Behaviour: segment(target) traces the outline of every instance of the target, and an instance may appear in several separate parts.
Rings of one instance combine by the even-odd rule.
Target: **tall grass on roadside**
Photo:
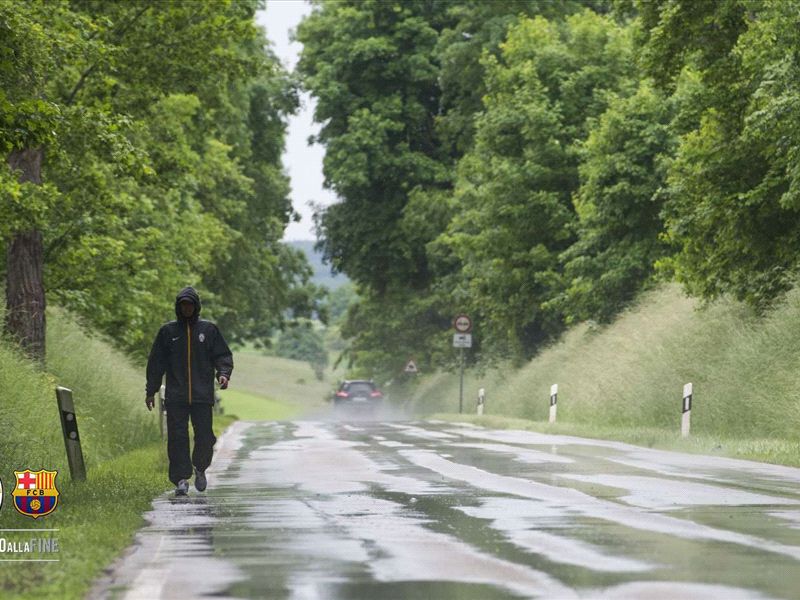
[[[581,325],[569,331],[559,342],[546,349],[521,369],[502,368],[491,371],[481,378],[468,377],[465,386],[466,412],[473,412],[478,387],[487,387],[486,413],[535,420],[546,420],[550,384],[559,383],[558,421],[599,427],[679,429],[682,385],[691,381],[694,385],[692,428],[694,433],[731,438],[800,440],[800,291],[792,291],[781,304],[763,317],[757,317],[733,300],[722,300],[702,309],[694,301],[685,297],[676,285],[667,285],[644,294],[638,303],[607,327]],[[433,377],[415,390],[413,402],[417,410],[455,412],[458,399],[458,375],[446,374]]]
[[[114,350],[106,341],[88,334],[71,318],[61,310],[49,309],[48,316],[46,371],[22,355],[13,344],[0,340],[0,388],[2,395],[0,406],[0,454],[3,479],[13,476],[13,469],[33,468],[57,469],[67,477],[68,468],[55,393],[55,385],[72,388],[83,452],[88,469],[159,439],[156,416],[147,412],[144,406],[143,369],[136,368],[125,355]]]
[[[147,411],[144,404],[145,390],[145,366],[135,367],[125,354],[114,349],[112,345],[101,337],[90,335],[64,312],[48,322],[48,349],[47,368],[57,379],[58,383],[73,390],[81,435],[86,453],[94,460],[101,462],[159,439],[156,413]]]
[[[88,468],[159,438],[154,414],[149,414],[144,407],[144,374],[142,369],[134,368],[126,357],[101,339],[88,336],[78,324],[61,311],[53,310],[48,313],[47,358],[46,372],[24,357],[10,343],[0,342],[0,388],[2,395],[0,406],[0,454],[4,475],[8,477],[7,469],[28,467],[33,468],[67,469],[65,451],[54,390],[57,384],[72,389],[83,450]]]
[[[14,344],[0,340],[0,474],[9,496],[14,480],[14,470],[33,469],[58,470],[59,506],[51,515],[35,520],[17,513],[8,497],[0,514],[0,528],[30,530],[32,537],[39,528],[54,528],[60,545],[59,563],[5,563],[0,570],[0,598],[81,598],[104,566],[130,542],[154,496],[170,487],[166,474],[166,462],[154,412],[149,414],[144,405],[144,371],[103,339],[90,335],[63,311],[52,309],[48,311],[47,360],[45,370],[20,354]],[[88,471],[88,481],[71,482],[54,389],[57,384],[73,390],[82,447]]]
[[[25,359],[9,344],[0,342],[0,413],[0,478],[7,483],[9,476],[13,477],[13,468],[21,469],[27,464],[36,469],[40,465],[46,465],[50,468],[64,468],[65,462],[59,417],[55,402],[54,390],[55,380],[41,371],[30,361]]]

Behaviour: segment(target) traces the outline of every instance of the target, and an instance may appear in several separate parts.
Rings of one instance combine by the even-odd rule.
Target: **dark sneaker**
[[[195,479],[194,483],[197,490],[201,492],[206,490],[207,484],[207,479],[204,471],[201,471],[195,468],[194,473],[195,471]]]
[[[178,482],[175,491],[175,496],[186,496],[188,493],[189,485],[187,480],[183,479]]]

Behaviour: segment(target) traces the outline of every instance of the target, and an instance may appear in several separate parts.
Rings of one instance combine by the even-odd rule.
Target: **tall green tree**
[[[400,370],[410,354],[425,365],[447,363],[447,332],[453,315],[466,307],[446,276],[461,268],[457,256],[433,249],[436,242],[460,208],[452,196],[457,162],[475,143],[474,117],[483,109],[482,99],[486,91],[484,53],[497,56],[509,25],[521,16],[543,14],[560,18],[590,3],[604,9],[605,2],[534,2],[511,0],[488,2],[466,0],[454,2],[316,2],[314,13],[299,27],[298,38],[305,46],[299,67],[305,86],[318,98],[317,120],[324,125],[318,141],[326,146],[325,171],[327,184],[337,193],[341,201],[318,215],[320,241],[329,261],[360,284],[360,306],[352,310],[343,331],[352,334],[351,355],[360,365],[369,365],[372,375],[390,377]]]
[[[566,285],[559,258],[576,240],[576,220],[571,197],[578,188],[579,147],[587,137],[591,121],[605,111],[612,94],[634,84],[629,75],[633,67],[630,32],[609,18],[587,10],[556,22],[539,17],[522,20],[510,30],[500,58],[486,56],[487,90],[483,111],[476,119],[476,145],[459,163],[456,191],[457,213],[437,244],[440,254],[457,258],[461,270],[448,278],[451,289],[459,289],[480,327],[487,351],[523,356],[535,350],[547,336],[561,329],[562,315],[553,304]]]
[[[304,46],[298,69],[317,100],[315,119],[323,124],[316,140],[325,146],[324,171],[327,185],[343,200],[326,209],[319,219],[322,250],[334,269],[346,272],[350,278],[382,294],[393,281],[400,281],[417,288],[424,287],[429,277],[424,252],[411,246],[398,227],[410,191],[419,186],[447,186],[450,178],[435,132],[435,117],[439,108],[438,69],[432,58],[441,24],[442,3],[417,0],[409,2],[365,1],[316,3],[314,12],[298,26],[297,38]]]
[[[42,171],[46,147],[52,146],[61,125],[70,120],[86,124],[89,119],[64,110],[64,106],[53,99],[49,91],[52,76],[80,56],[98,57],[103,49],[89,41],[90,22],[73,18],[66,2],[20,4],[6,1],[0,2],[0,128],[0,151],[8,168],[0,168],[0,192],[4,216],[2,230],[6,251],[6,291],[5,332],[19,342],[24,350],[34,357],[44,361],[45,299],[43,279],[43,242],[42,229],[50,209],[59,199],[58,189],[45,183]]]
[[[681,91],[681,81],[695,81],[689,102],[683,104],[677,118],[684,128],[669,175],[669,196],[665,211],[668,238],[677,252],[666,264],[691,293],[709,299],[728,292],[756,307],[764,308],[794,283],[798,267],[796,244],[800,231],[797,158],[800,146],[797,124],[800,112],[797,78],[800,73],[796,52],[800,22],[795,2],[728,0],[712,3],[675,2],[664,5],[641,4],[643,49],[648,69],[665,88]]]
[[[4,232],[11,256],[15,240],[31,226],[40,238],[40,257],[9,258],[7,289],[13,289],[15,267],[33,265],[47,277],[49,294],[115,338],[128,350],[144,353],[148,337],[168,312],[176,288],[191,283],[204,289],[209,313],[226,325],[233,339],[266,335],[293,302],[299,311],[309,311],[317,297],[290,289],[305,284],[310,273],[302,258],[279,244],[283,229],[291,216],[287,179],[280,166],[285,115],[297,105],[293,85],[266,47],[263,33],[253,24],[258,2],[104,2],[84,1],[19,4],[5,0],[0,3],[0,24],[13,42],[0,66],[4,80],[18,82],[4,93],[0,112],[4,123],[35,123],[39,129],[3,128],[3,142],[10,156],[26,148],[43,148],[42,177],[48,196],[26,184],[4,185],[6,206],[24,206],[24,216],[8,224]],[[35,85],[14,79],[27,72],[36,74]],[[20,175],[4,172],[7,181]]]
[[[662,216],[665,198],[666,174],[675,140],[670,127],[672,116],[671,103],[645,79],[633,95],[616,97],[593,126],[585,143],[580,150],[579,178],[580,185],[573,198],[578,220],[576,242],[561,255],[567,288],[556,304],[569,323],[591,318],[606,323],[631,301],[654,273],[655,264],[669,254],[669,249],[661,238],[664,227]]]
[[[392,335],[395,327],[413,328],[412,323],[430,322],[432,311],[404,301],[410,296],[425,299],[432,276],[425,245],[432,237],[426,231],[411,235],[405,223],[410,198],[449,189],[452,178],[452,161],[440,142],[436,120],[440,110],[439,67],[436,60],[437,39],[443,27],[452,21],[447,13],[448,3],[423,1],[387,2],[372,0],[364,2],[316,2],[314,12],[298,27],[298,39],[305,45],[298,68],[306,86],[317,99],[315,119],[322,124],[317,141],[325,146],[324,172],[327,184],[341,200],[317,215],[319,240],[325,257],[336,271],[344,271],[358,285],[361,306],[350,311],[343,333],[358,332],[351,344],[350,357],[362,359],[380,347],[382,359],[369,362],[374,374],[389,378],[405,359],[404,337]],[[393,317],[373,322],[381,312]]]

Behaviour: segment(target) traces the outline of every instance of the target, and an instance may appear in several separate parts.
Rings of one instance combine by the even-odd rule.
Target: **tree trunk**
[[[6,334],[19,342],[24,352],[44,364],[45,357],[45,298],[43,278],[43,237],[41,231],[29,230],[14,235],[7,245],[6,304],[6,312],[4,325]],[[40,185],[43,150],[39,148],[29,148],[21,150],[13,150],[9,156],[8,163],[12,170],[20,170],[19,181]]]

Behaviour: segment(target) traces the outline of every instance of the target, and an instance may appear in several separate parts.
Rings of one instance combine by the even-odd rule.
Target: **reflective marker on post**
[[[485,389],[480,387],[478,394],[477,415],[484,415],[485,395]]]
[[[682,418],[681,431],[682,437],[688,437],[690,432],[690,421],[692,401],[693,391],[693,383],[686,383],[683,388],[682,411]]]
[[[80,441],[73,399],[71,390],[58,386],[56,390],[57,403],[58,403],[68,462],[72,479],[82,481],[86,479],[86,471]]]
[[[552,384],[550,392],[550,404],[549,423],[556,423],[557,408],[557,404],[558,384]]]

